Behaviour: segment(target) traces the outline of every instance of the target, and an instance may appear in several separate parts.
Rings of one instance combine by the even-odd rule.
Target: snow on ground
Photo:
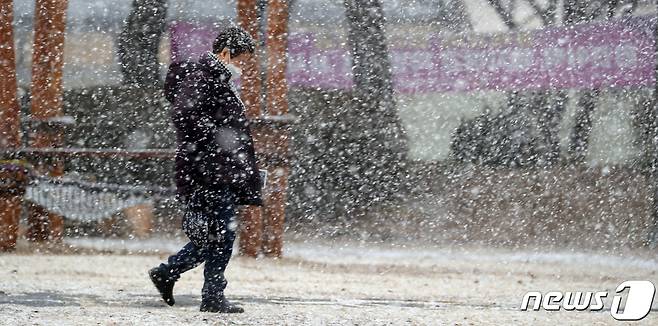
[[[616,324],[607,308],[600,312],[525,312],[518,310],[521,300],[526,291],[613,291],[623,280],[649,280],[657,284],[658,259],[654,253],[643,252],[632,255],[566,252],[523,252],[499,249],[475,248],[384,247],[350,243],[288,242],[284,259],[254,259],[235,257],[229,265],[227,295],[245,307],[247,313],[239,315],[219,315],[198,312],[202,282],[202,267],[183,275],[175,287],[177,306],[169,307],[162,303],[147,277],[146,271],[179,247],[184,241],[159,239],[142,240],[68,239],[68,244],[95,250],[84,254],[38,254],[26,250],[0,255],[0,325],[34,324],[61,325],[170,325],[193,324],[224,325],[308,325],[390,325],[585,324]],[[639,325],[658,324],[658,311],[653,311]]]

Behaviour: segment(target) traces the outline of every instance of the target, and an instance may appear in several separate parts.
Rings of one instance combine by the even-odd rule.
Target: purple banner
[[[211,24],[197,24],[186,22],[173,22],[170,27],[171,51],[171,56],[172,62],[177,62],[189,59],[196,60],[203,53],[212,49],[212,44],[217,33],[218,28]]]
[[[650,86],[655,83],[654,72],[655,68],[654,39],[655,18],[636,17],[602,23],[578,25],[504,34],[456,36],[452,38],[430,37],[426,43],[411,47],[396,47],[394,42],[390,48],[395,90],[405,93],[416,93],[485,90],[520,90],[524,89],[569,88],[574,89],[608,87]],[[330,44],[326,46],[317,44],[315,34],[291,34],[289,38],[289,59],[287,77],[291,87],[349,88],[353,86],[351,70],[351,57],[345,48]],[[172,26],[172,59],[191,58],[210,48],[214,34],[212,25],[205,27],[184,23],[177,23]]]

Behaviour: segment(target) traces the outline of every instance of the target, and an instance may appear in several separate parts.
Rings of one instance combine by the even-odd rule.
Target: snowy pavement
[[[161,302],[146,275],[148,268],[157,264],[180,245],[182,241],[157,239],[142,241],[107,240],[103,241],[70,239],[69,243],[77,247],[92,247],[98,251],[85,254],[39,254],[23,250],[0,256],[0,325],[36,324],[41,325],[171,325],[194,324],[223,325],[377,325],[390,324],[394,325],[581,324],[619,324],[610,315],[609,306],[599,312],[560,311],[556,312],[518,310],[523,296],[527,291],[613,291],[624,280],[649,280],[658,285],[658,256],[649,252],[637,252],[632,256],[615,254],[560,252],[544,253],[478,248],[398,248],[342,243],[286,243],[286,258],[276,260],[236,257],[229,263],[227,296],[245,307],[246,313],[239,315],[218,315],[198,312],[202,282],[202,267],[184,274],[175,289],[177,304],[171,308]],[[639,325],[658,325],[658,306],[654,301],[654,310]]]

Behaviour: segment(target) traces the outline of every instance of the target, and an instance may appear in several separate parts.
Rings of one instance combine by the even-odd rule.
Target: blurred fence
[[[103,173],[78,173],[74,167],[63,176],[53,177],[43,171],[43,163],[68,162],[83,159],[111,160],[121,159],[146,160],[173,160],[174,150],[135,150],[113,149],[63,148],[58,149],[48,148],[24,148],[17,150],[0,150],[0,156],[21,159],[20,164],[26,166],[30,172],[24,198],[30,207],[28,221],[30,228],[51,213],[65,219],[67,225],[94,224],[98,227],[104,226],[113,229],[114,218],[119,214],[129,215],[126,222],[132,223],[137,229],[129,230],[131,234],[135,231],[141,236],[145,236],[154,231],[151,227],[155,203],[175,202],[176,190],[169,177],[165,177],[170,186],[163,186],[150,182],[147,178],[130,182],[121,182],[121,178],[115,178],[113,182],[100,182]],[[38,226],[45,230],[48,226]],[[106,174],[111,171],[102,171]]]
[[[174,198],[176,189],[168,188],[110,184],[95,182],[90,182],[68,178],[55,178],[40,177],[32,180],[26,190],[25,200],[42,207],[48,211],[57,214],[66,218],[84,222],[97,221],[109,218],[127,208],[142,205],[153,205],[153,199],[162,198]]]

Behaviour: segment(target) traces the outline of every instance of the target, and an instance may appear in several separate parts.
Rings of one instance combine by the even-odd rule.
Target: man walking
[[[231,256],[237,225],[235,221],[235,205],[255,205],[262,206],[260,177],[256,162],[253,140],[244,107],[231,80],[239,75],[245,58],[254,52],[254,42],[248,33],[238,27],[230,27],[220,32],[214,42],[212,51],[202,55],[198,63],[186,62],[171,65],[165,84],[165,96],[173,104],[172,118],[177,131],[176,178],[178,197],[185,206],[182,228],[190,240],[178,253],[169,257],[167,261],[149,271],[149,276],[167,304],[174,305],[173,288],[181,274],[205,262],[201,311],[228,313],[241,313],[244,309],[229,302],[223,294],[227,284],[224,272]]]

